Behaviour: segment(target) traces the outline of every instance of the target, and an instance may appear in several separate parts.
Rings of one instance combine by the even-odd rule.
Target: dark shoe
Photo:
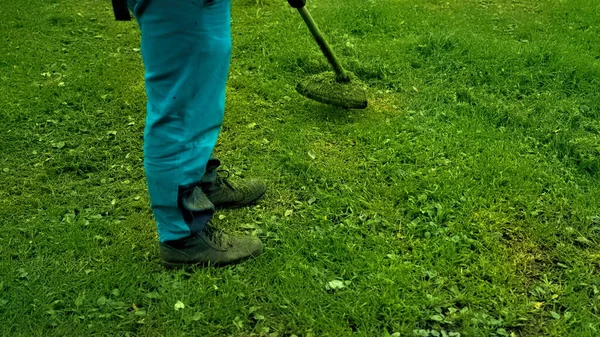
[[[250,179],[235,185],[228,181],[228,171],[218,171],[227,173],[225,177],[221,176],[217,176],[215,182],[202,184],[202,189],[210,201],[218,208],[237,208],[249,205],[251,204],[263,196],[266,191],[267,187],[263,180],[255,179]]]
[[[248,236],[236,236],[225,234],[214,228],[209,223],[203,231],[187,238],[179,240],[160,243],[159,249],[163,265],[170,268],[179,268],[193,265],[208,266],[206,265],[218,266],[239,263],[249,258],[258,256],[262,251],[263,246],[260,239]]]

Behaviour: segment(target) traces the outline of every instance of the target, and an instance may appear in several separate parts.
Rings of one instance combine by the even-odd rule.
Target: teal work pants
[[[144,136],[144,165],[152,209],[157,222],[160,242],[184,238],[202,229],[215,211],[210,202],[187,216],[181,208],[182,193],[202,181],[218,137],[224,114],[226,81],[228,76],[231,52],[230,9],[232,0],[129,0],[129,6],[136,18],[141,31],[141,49],[145,70],[145,80],[147,99],[147,112]]]

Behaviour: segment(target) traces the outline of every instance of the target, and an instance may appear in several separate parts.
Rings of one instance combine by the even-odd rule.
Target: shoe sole
[[[237,260],[221,263],[200,262],[196,263],[183,263],[177,262],[161,261],[163,266],[168,269],[177,269],[199,267],[223,267],[242,263],[250,259],[255,258],[261,255],[264,251],[264,247],[261,247],[260,251],[256,252],[256,253]]]

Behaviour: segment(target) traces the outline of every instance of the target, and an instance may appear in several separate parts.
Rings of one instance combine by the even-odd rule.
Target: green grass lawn
[[[232,232],[251,232],[263,238],[267,253],[237,267],[168,271],[160,265],[155,227],[145,185],[141,151],[146,99],[136,23],[114,22],[108,0],[11,0],[0,5],[0,336],[267,336],[271,337],[372,336],[600,336],[600,3],[596,0],[314,0],[308,7],[346,66],[368,85],[370,106],[367,110],[342,110],[306,100],[293,90],[299,80],[329,69],[299,15],[282,0],[233,0],[234,46],[226,116],[217,152],[234,178],[256,176],[268,179],[270,188],[264,200],[249,209],[219,212],[214,223]]]

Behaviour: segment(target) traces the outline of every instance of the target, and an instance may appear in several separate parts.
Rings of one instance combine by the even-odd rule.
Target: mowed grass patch
[[[4,155],[0,159],[0,220],[4,229],[0,234],[0,311],[3,335],[63,336],[67,335],[334,336],[595,336],[599,328],[598,181],[599,43],[594,1],[541,2],[511,1],[328,1],[308,3],[311,11],[346,66],[369,86],[370,108],[351,112],[310,102],[294,92],[294,85],[301,79],[329,68],[298,15],[283,1],[235,0],[233,6],[234,45],[226,119],[217,152],[234,179],[252,176],[267,177],[271,188],[263,201],[248,209],[219,212],[214,222],[230,231],[259,234],[267,246],[264,256],[236,267],[167,271],[159,265],[154,224],[145,187],[141,153],[145,97],[136,23],[114,23],[109,5],[93,1],[56,0],[36,4],[17,2],[3,6],[0,23],[0,111],[3,121],[0,137]]]

